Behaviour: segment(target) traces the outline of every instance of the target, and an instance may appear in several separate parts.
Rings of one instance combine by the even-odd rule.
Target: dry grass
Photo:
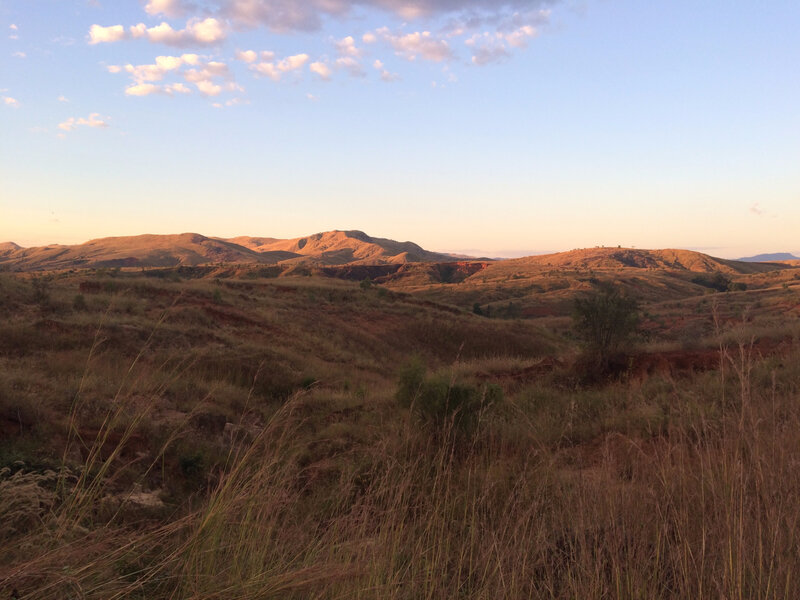
[[[255,281],[251,287],[224,287],[226,300],[209,324],[173,323],[172,307],[193,306],[205,312],[214,288],[202,283],[153,282],[134,299],[142,305],[132,314],[107,304],[58,315],[49,336],[78,340],[77,346],[46,353],[35,339],[3,352],[0,385],[0,425],[12,427],[0,445],[0,597],[39,598],[363,598],[793,598],[798,587],[800,503],[800,352],[793,345],[772,356],[759,356],[753,328],[734,330],[722,322],[715,338],[720,368],[707,372],[630,378],[590,388],[576,388],[536,351],[542,340],[525,347],[513,325],[475,319],[337,284],[329,290],[306,280],[288,291]],[[478,428],[467,438],[446,428],[434,436],[394,400],[394,365],[415,346],[440,376],[476,383],[496,381],[505,387],[506,400],[482,414]],[[401,320],[411,310],[425,310],[423,320],[448,319],[435,330],[444,349]],[[16,328],[41,319],[37,309],[20,300]],[[470,355],[458,332],[468,340],[491,333],[499,339],[476,342]],[[71,298],[75,290],[55,286],[52,299]],[[295,381],[276,396],[273,385],[280,380]],[[74,330],[94,316],[93,328]],[[19,433],[17,421],[34,421]]]

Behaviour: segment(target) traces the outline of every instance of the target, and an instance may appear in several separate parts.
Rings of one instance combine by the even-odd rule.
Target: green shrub
[[[415,357],[400,370],[396,399],[402,406],[411,410],[424,422],[436,429],[441,429],[452,426],[457,433],[472,433],[476,428],[483,411],[504,399],[502,390],[497,384],[487,384],[479,386],[457,383],[442,376],[426,377],[426,370],[419,359]]]

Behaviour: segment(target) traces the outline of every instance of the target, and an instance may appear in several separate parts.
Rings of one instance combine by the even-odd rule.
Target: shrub
[[[404,407],[412,410],[423,421],[435,429],[440,430],[452,425],[456,433],[472,433],[476,429],[482,413],[487,408],[501,401],[503,397],[502,389],[497,384],[486,384],[481,387],[457,383],[442,376],[426,377],[426,370],[419,359],[414,358],[401,369],[396,396],[399,403]]]
[[[627,296],[617,287],[608,283],[601,284],[597,291],[583,298],[576,299],[573,314],[574,327],[579,338],[583,340],[586,347],[587,366],[593,367],[600,374],[607,373],[613,357],[620,354],[627,343],[631,342],[637,332],[640,319],[639,305],[636,300]]]
[[[730,278],[720,272],[718,272],[712,275],[706,274],[701,274],[697,275],[691,279],[691,282],[698,285],[721,292],[727,291],[731,283]]]
[[[33,289],[33,302],[41,308],[44,309],[48,308],[50,304],[50,280],[46,278],[35,277],[31,281]]]
[[[87,305],[86,300],[83,294],[77,294],[73,300],[73,309],[77,311],[83,311],[87,309]]]

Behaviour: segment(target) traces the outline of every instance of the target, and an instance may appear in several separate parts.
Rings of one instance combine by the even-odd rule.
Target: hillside
[[[800,477],[800,351],[800,281],[790,269],[736,278],[761,279],[768,287],[666,300],[667,290],[650,300],[639,296],[643,285],[697,277],[628,267],[593,273],[543,268],[540,278],[480,281],[480,272],[461,282],[454,262],[434,288],[474,290],[475,297],[462,308],[385,286],[316,276],[258,277],[280,269],[255,265],[61,272],[56,276],[0,272],[0,377],[0,598],[39,599],[320,599],[403,600],[423,594],[431,600],[462,598],[701,598],[711,589],[728,598],[792,598],[797,587]],[[586,292],[593,280],[624,279],[642,301],[642,331],[619,364],[619,377],[590,378],[569,318],[572,302],[544,305],[539,298]],[[420,271],[444,268],[447,263],[322,267],[305,271]]]
[[[730,274],[746,274],[763,272],[784,267],[778,266],[744,262],[722,259],[694,251],[674,249],[654,250],[623,248],[590,248],[552,254],[532,256],[504,261],[489,268],[497,270],[525,270],[533,268],[588,269],[614,269],[625,268],[650,269],[662,269],[703,273],[720,272]]]
[[[15,252],[21,249],[21,246],[13,242],[7,242],[3,243],[0,243],[0,257],[6,256]]]
[[[336,230],[299,238],[285,239],[241,237],[228,240],[259,252],[284,252],[294,254],[297,262],[311,261],[316,263],[328,265],[363,264],[400,264],[410,262],[437,262],[453,260],[449,255],[426,251],[413,242],[402,242],[381,238],[374,238],[360,231],[340,231]]]
[[[282,264],[311,263],[321,265],[375,264],[401,264],[411,262],[432,262],[451,259],[445,255],[429,252],[412,243],[371,237],[360,231],[332,231],[289,240],[255,237],[239,237],[231,239],[211,238],[195,233],[187,233],[176,235],[148,235],[101,238],[77,245],[51,245],[42,247],[22,248],[12,243],[0,244],[0,266],[17,270],[52,270],[76,268],[151,267],[196,266],[224,263],[253,264]]]
[[[93,240],[79,245],[56,245],[28,248],[20,248],[0,256],[0,264],[19,270],[49,270],[88,267],[98,268],[117,267],[165,267],[182,265],[193,266],[222,262],[255,263],[262,262],[262,257],[256,252],[229,242],[213,239],[194,233],[175,235],[144,235],[128,237],[112,237]]]

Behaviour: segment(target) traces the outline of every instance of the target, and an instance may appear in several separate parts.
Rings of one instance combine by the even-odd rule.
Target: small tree
[[[610,283],[600,283],[597,291],[586,297],[576,299],[573,314],[574,327],[579,337],[584,341],[589,359],[600,373],[606,373],[609,369],[612,358],[620,354],[626,344],[630,342],[637,332],[640,318],[638,302],[625,294],[616,286]]]

